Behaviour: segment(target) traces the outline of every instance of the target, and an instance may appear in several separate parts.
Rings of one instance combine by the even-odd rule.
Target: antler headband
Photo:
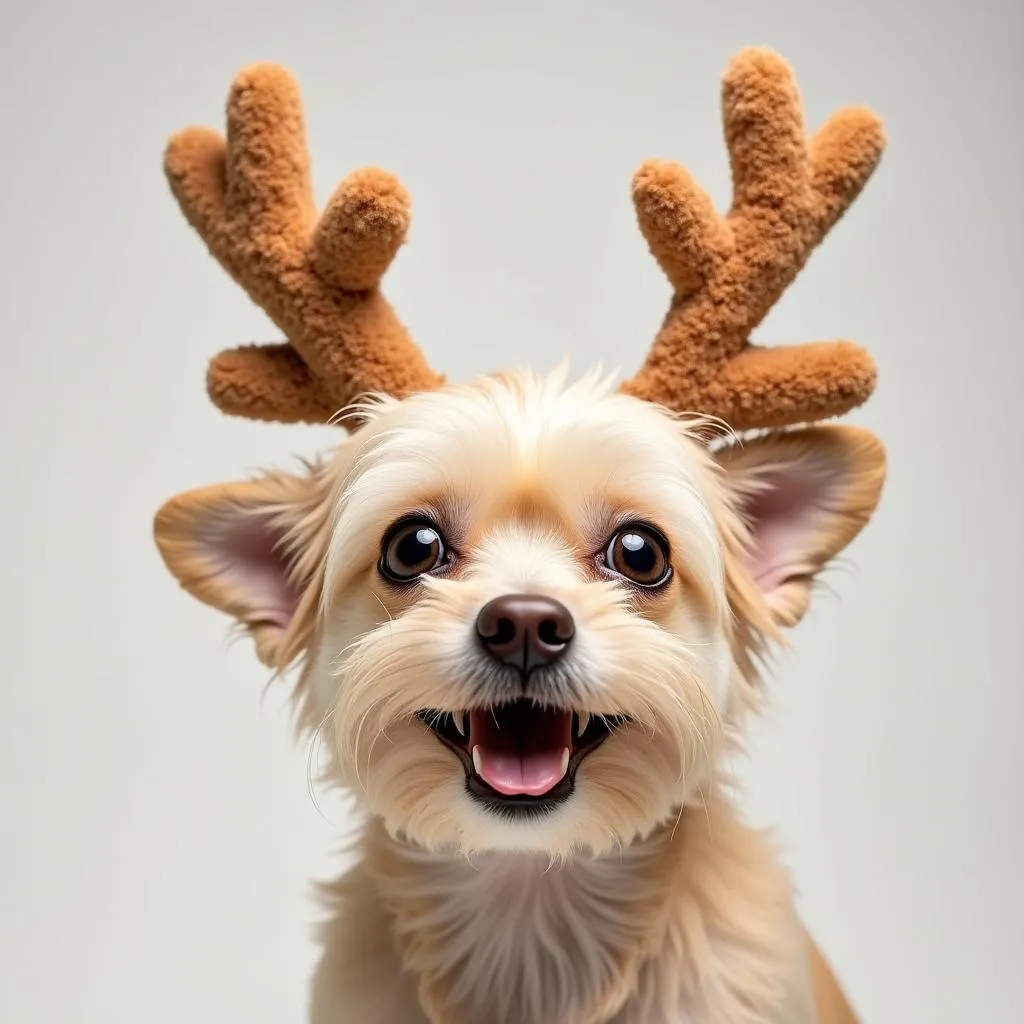
[[[723,118],[733,180],[733,199],[727,214],[717,214],[708,195],[675,162],[647,161],[633,178],[633,198],[641,231],[674,290],[669,308],[641,371],[622,385],[623,391],[672,409],[721,417],[735,430],[786,426],[838,416],[866,401],[875,386],[875,364],[863,349],[843,341],[763,348],[750,345],[750,335],[803,267],[811,253],[860,193],[881,157],[885,142],[879,119],[865,108],[836,111],[810,141],[806,137],[798,89],[787,63],[770,51],[753,47],[734,56],[723,79]],[[377,391],[400,397],[442,385],[380,291],[381,280],[406,237],[410,218],[410,198],[397,179],[380,169],[361,169],[343,180],[319,218],[314,207],[300,96],[292,76],[276,65],[255,65],[236,76],[227,104],[227,139],[207,129],[191,128],[172,138],[165,156],[165,170],[182,211],[220,263],[277,325],[288,342],[231,349],[213,358],[206,377],[210,398],[224,412],[257,420],[325,422],[360,395]]]

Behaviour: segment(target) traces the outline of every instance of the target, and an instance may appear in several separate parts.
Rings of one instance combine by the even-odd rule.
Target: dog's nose
[[[494,659],[519,669],[524,677],[537,668],[554,662],[564,654],[574,634],[574,622],[569,610],[559,601],[540,595],[510,594],[493,599],[482,608],[477,618],[476,629],[484,647]]]

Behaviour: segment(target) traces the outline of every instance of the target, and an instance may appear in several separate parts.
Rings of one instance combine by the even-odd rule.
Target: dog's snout
[[[561,602],[541,595],[521,594],[508,594],[491,600],[480,610],[476,625],[477,632],[484,647],[491,656],[502,663],[516,667],[526,676],[536,668],[552,663],[563,655],[574,635],[575,627],[571,613]]]

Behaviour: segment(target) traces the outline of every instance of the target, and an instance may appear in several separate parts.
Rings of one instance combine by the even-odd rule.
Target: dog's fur
[[[169,567],[192,594],[234,616],[252,636],[262,661],[278,670],[301,661],[295,699],[304,726],[329,738],[331,779],[355,793],[368,815],[355,868],[325,893],[332,911],[313,988],[313,1024],[683,1024],[809,1024],[817,1020],[811,976],[812,949],[794,911],[789,881],[767,837],[740,823],[721,761],[741,740],[745,717],[759,705],[759,668],[784,629],[801,620],[816,576],[858,533],[878,503],[885,473],[884,449],[868,432],[847,426],[818,426],[708,447],[704,427],[616,392],[599,374],[570,385],[559,372],[545,377],[510,373],[397,401],[381,397],[361,410],[368,420],[327,460],[298,475],[276,474],[175,498],[157,516],[157,539]],[[553,810],[527,817],[505,817],[471,797],[463,764],[417,716],[422,710],[485,707],[509,697],[508,680],[493,671],[474,639],[473,622],[488,599],[516,592],[551,595],[572,611],[577,633],[557,671],[532,684],[531,696],[619,723],[579,767],[572,794]],[[398,588],[379,573],[382,538],[392,523],[411,512],[431,517],[458,555],[444,573]],[[640,520],[658,527],[670,544],[672,577],[662,589],[640,592],[602,569],[598,556],[617,527]]]

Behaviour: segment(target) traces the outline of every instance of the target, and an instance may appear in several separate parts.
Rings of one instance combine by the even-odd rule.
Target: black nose
[[[493,599],[482,608],[477,619],[476,628],[484,647],[494,659],[519,669],[525,677],[534,669],[554,662],[564,654],[574,634],[574,622],[568,609],[558,601],[540,595],[510,594]]]

